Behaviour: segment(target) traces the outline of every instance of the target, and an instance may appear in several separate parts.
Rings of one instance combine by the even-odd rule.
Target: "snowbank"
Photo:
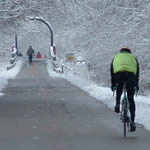
[[[2,89],[5,88],[8,83],[8,79],[12,79],[16,77],[16,76],[19,72],[22,66],[22,61],[18,60],[15,67],[13,69],[6,71],[8,70],[3,70],[0,74],[0,96],[4,95],[3,94],[2,92],[1,94]]]
[[[54,78],[63,78],[67,80],[73,84],[77,86],[88,93],[92,96],[96,98],[98,100],[105,104],[110,108],[113,110],[114,109],[115,99],[111,90],[107,87],[103,87],[99,86],[93,82],[91,81],[86,80],[76,75],[71,74],[73,73],[60,74],[53,71],[49,63],[48,66],[48,71],[50,76]],[[150,114],[150,98],[148,95],[147,97],[143,96],[137,96],[136,98],[135,96],[136,106],[136,122],[143,125],[146,129],[150,130],[150,119],[148,114]]]

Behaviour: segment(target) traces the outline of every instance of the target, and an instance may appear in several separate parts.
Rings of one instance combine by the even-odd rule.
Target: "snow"
[[[0,76],[0,96],[2,96],[3,95],[2,90],[2,89],[6,87],[8,83],[8,79],[14,79],[19,72],[21,68],[22,64],[22,61],[20,60],[18,60],[14,68],[7,71],[5,67],[5,70],[4,67],[1,71]]]
[[[63,78],[67,80],[76,86],[80,88],[91,95],[91,96],[96,98],[98,100],[107,105],[107,106],[113,110],[114,109],[115,101],[115,97],[113,97],[113,94],[110,88],[108,87],[103,87],[98,85],[92,81],[86,79],[76,74],[76,75],[73,73],[68,73],[70,72],[63,74],[57,73],[52,70],[50,63],[48,63],[47,67],[50,77],[55,78]],[[150,96],[145,96],[137,95],[139,96],[135,96],[136,108],[136,117],[135,121],[140,124],[141,124],[148,130],[150,130],[150,118],[148,114],[150,114]]]
[[[128,45],[139,60],[140,68],[140,89],[141,94],[146,95],[150,93],[150,65],[149,61],[150,33],[149,25],[150,15],[150,0],[80,0],[41,0],[31,0],[33,1],[25,0],[3,0],[0,4],[0,30],[1,34],[0,35],[1,40],[0,43],[0,52],[4,51],[9,52],[10,43],[14,43],[14,31],[16,31],[19,36],[18,41],[19,48],[24,55],[29,45],[32,45],[36,51],[40,51],[46,54],[49,49],[50,43],[50,37],[47,27],[42,23],[35,21],[29,21],[28,16],[31,15],[36,18],[41,18],[41,16],[52,25],[54,32],[54,41],[57,46],[57,56],[64,61],[66,60],[66,54],[70,53],[74,53],[77,59],[85,60],[94,70],[95,72],[88,74],[81,66],[76,76],[70,74],[62,75],[60,76],[72,82],[74,77],[78,80],[74,83],[86,91],[90,90],[90,94],[105,103],[112,109],[114,104],[112,93],[109,88],[101,87],[97,85],[98,83],[108,87],[110,86],[109,69],[112,58],[120,49],[124,45]],[[149,97],[137,96],[139,97],[135,97],[137,104],[137,114],[136,118],[137,122],[144,124],[146,128],[150,129],[149,124],[150,120],[146,117],[149,112]],[[5,87],[8,81],[8,75],[13,74],[13,70],[2,72],[4,65],[0,65],[0,71],[5,76],[5,80],[0,80],[0,90]],[[82,77],[79,81],[77,75],[81,75]],[[53,76],[55,77],[60,75],[54,73]],[[0,79],[4,78],[0,73]],[[90,78],[93,81],[86,81]],[[82,87],[82,82],[84,83],[84,87]],[[74,66],[73,70],[77,70]],[[99,91],[103,91],[100,94]]]
[[[3,50],[7,49],[9,44],[14,42],[14,31],[17,31],[18,37],[18,47],[24,55],[29,45],[32,45],[36,52],[38,51],[43,52],[46,54],[49,49],[50,43],[50,34],[47,27],[42,23],[38,21],[30,21],[31,18],[39,19],[41,18],[51,25],[54,33],[54,43],[56,43],[57,52],[57,56],[65,60],[68,53],[74,53],[76,58],[82,57],[88,63],[93,67],[95,67],[95,74],[90,74],[94,81],[99,82],[106,86],[109,86],[109,76],[108,71],[109,65],[115,53],[117,53],[123,45],[128,45],[137,57],[140,63],[140,81],[141,93],[146,95],[150,90],[149,65],[150,29],[149,31],[150,5],[150,0],[112,0],[70,0],[72,1],[64,0],[34,0],[30,1],[16,0],[5,0],[0,3],[0,13],[2,18],[10,18],[8,19],[2,19],[0,23],[1,28],[0,29],[1,34],[0,49]],[[20,14],[20,18],[16,16]],[[104,57],[107,61],[104,61]]]

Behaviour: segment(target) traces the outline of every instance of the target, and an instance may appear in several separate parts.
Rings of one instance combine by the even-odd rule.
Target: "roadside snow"
[[[22,61],[19,60],[16,64],[16,66],[14,68],[7,71],[6,69],[1,72],[0,75],[0,96],[1,96],[4,94],[1,92],[3,88],[5,88],[8,83],[8,79],[12,79],[16,77],[16,76],[19,72],[21,68],[22,64]]]
[[[86,80],[78,76],[71,73],[61,74],[54,72],[51,67],[49,63],[48,65],[48,69],[49,75],[53,78],[63,78],[67,80],[73,84],[77,86],[88,93],[92,96],[96,98],[98,100],[105,104],[110,108],[113,110],[114,109],[115,99],[111,90],[107,87],[103,87],[99,86],[93,82]],[[139,96],[135,97],[136,105],[136,122],[143,125],[146,129],[150,130],[150,118],[148,114],[150,114],[150,96],[146,96],[148,97],[137,95]]]

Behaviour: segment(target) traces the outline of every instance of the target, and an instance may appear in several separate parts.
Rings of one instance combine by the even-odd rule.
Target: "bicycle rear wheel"
[[[124,116],[123,122],[124,132],[124,137],[126,137],[127,127],[127,111],[124,111],[123,117]]]

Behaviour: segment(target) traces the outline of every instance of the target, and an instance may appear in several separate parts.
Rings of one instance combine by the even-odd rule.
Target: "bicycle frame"
[[[126,136],[126,129],[128,128],[129,131],[130,118],[129,120],[130,116],[129,118],[129,104],[127,96],[126,84],[125,82],[123,89],[123,98],[121,100],[122,107],[121,112],[121,119],[123,123],[124,129],[124,136]]]

